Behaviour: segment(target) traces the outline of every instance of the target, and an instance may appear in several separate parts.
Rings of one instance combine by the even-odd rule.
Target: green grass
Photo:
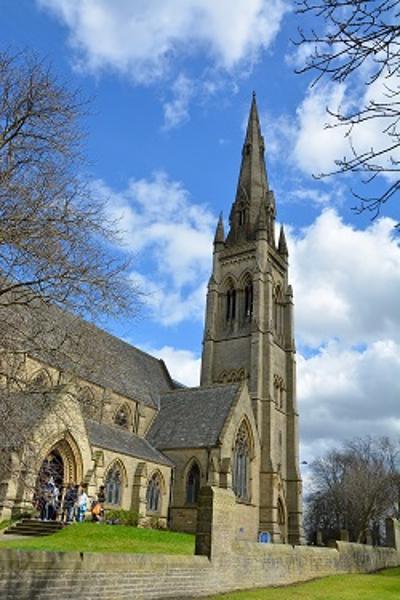
[[[13,524],[14,520],[10,519],[6,520],[0,521],[0,531],[1,531],[9,527]]]
[[[21,540],[10,540],[4,537],[0,543],[0,548],[11,548],[31,550],[58,551],[137,553],[190,554],[194,554],[194,535],[160,530],[143,529],[130,526],[85,523],[81,524],[74,524],[50,536]]]
[[[400,567],[373,574],[363,575],[342,575],[327,577],[306,583],[292,585],[287,587],[273,588],[231,593],[210,597],[206,600],[400,600]]]

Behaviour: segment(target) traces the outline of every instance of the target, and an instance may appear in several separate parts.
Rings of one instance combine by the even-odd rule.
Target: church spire
[[[261,129],[256,100],[256,95],[254,91],[253,93],[251,105],[244,144],[242,152],[242,161],[238,185],[244,187],[248,193],[249,197],[254,196],[267,190],[268,186],[264,155],[265,148],[264,139],[261,133]]]
[[[235,200],[232,207],[230,218],[231,229],[228,238],[228,244],[236,241],[254,239],[256,234],[260,212],[262,213],[264,208],[272,208],[268,205],[273,203],[272,194],[269,189],[264,156],[265,147],[260,125],[255,93],[253,94],[242,153],[241,165]]]
[[[223,221],[223,215],[221,211],[216,229],[214,240],[214,245],[218,245],[222,243],[223,244],[225,240],[224,226]]]

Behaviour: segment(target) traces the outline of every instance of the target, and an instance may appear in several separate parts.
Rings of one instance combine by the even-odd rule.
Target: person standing
[[[101,507],[100,516],[101,520],[104,520],[105,514],[104,508],[105,498],[105,486],[101,485],[98,492],[97,499]]]
[[[78,491],[78,487],[70,483],[67,488],[64,499],[63,508],[63,513],[65,517],[66,523],[70,523],[73,521],[75,505],[77,501]]]
[[[77,522],[82,522],[84,519],[88,506],[88,497],[86,492],[87,488],[85,485],[82,485],[78,496],[77,503]]]
[[[46,485],[45,498],[46,502],[44,514],[44,520],[53,520],[54,513],[55,509],[54,503],[55,485],[53,477],[50,477]]]

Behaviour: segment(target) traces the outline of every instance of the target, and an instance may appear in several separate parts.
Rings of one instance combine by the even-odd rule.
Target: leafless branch
[[[303,66],[298,69],[298,73],[315,72],[314,86],[326,78],[339,83],[360,81],[367,87],[380,80],[384,88],[383,100],[366,100],[366,104],[355,110],[337,111],[327,111],[336,121],[328,127],[341,126],[345,128],[345,136],[349,138],[352,152],[351,159],[337,157],[336,170],[318,175],[324,177],[343,172],[361,173],[369,175],[361,179],[367,186],[377,175],[390,174],[389,185],[382,193],[373,196],[354,194],[358,201],[357,212],[368,210],[375,216],[380,213],[381,207],[399,192],[399,180],[396,176],[400,169],[400,0],[296,0],[296,10],[299,15],[308,16],[314,25],[306,32],[302,27],[298,31],[298,38],[294,43],[299,46],[308,46],[311,50]],[[373,147],[367,152],[358,152],[352,140],[361,124],[372,120],[382,122],[382,131],[387,137],[387,144],[384,148]]]

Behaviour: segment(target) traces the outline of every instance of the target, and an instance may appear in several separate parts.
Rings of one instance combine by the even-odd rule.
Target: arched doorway
[[[59,488],[63,487],[65,483],[64,474],[65,470],[64,461],[62,455],[56,448],[50,452],[43,461],[39,471],[38,478],[39,482],[45,482],[53,479],[55,485]]]
[[[63,438],[52,444],[48,448],[45,452],[44,458],[39,467],[33,498],[33,502],[40,513],[41,518],[47,520],[56,519],[58,510],[62,504],[65,490],[69,484],[80,484],[82,480],[82,460],[80,451],[75,441],[69,433],[65,433]]]
[[[43,485],[52,477],[57,487],[61,490],[70,483],[76,484],[80,484],[83,476],[82,469],[82,461],[80,452],[77,445],[71,436],[67,435],[65,437],[54,444],[47,451],[39,469],[37,480],[37,486]]]

